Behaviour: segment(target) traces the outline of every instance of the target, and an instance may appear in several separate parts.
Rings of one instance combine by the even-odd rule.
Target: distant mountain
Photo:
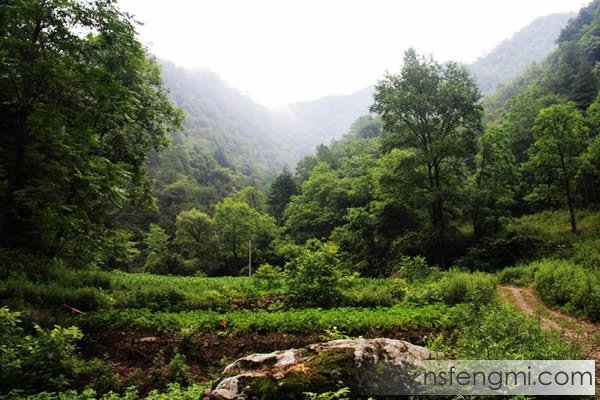
[[[312,101],[301,102],[290,105],[284,110],[275,114],[282,130],[282,138],[289,144],[293,146],[294,152],[300,156],[304,156],[314,151],[316,145],[323,143],[328,144],[331,140],[341,138],[348,130],[351,124],[359,117],[369,113],[369,107],[373,101],[373,87],[368,87],[346,95],[328,96]]]
[[[190,70],[179,67],[168,61],[163,61],[163,77],[166,85],[170,90],[175,104],[182,108],[186,115],[183,132],[177,133],[178,148],[190,148],[190,143],[200,150],[210,166],[214,163],[228,170],[244,182],[267,178],[284,165],[294,166],[299,159],[313,152],[317,145],[341,138],[355,120],[368,113],[372,102],[373,88],[368,87],[346,95],[329,96],[310,101],[295,103],[276,111],[259,104],[224,82],[217,74],[202,70]],[[545,57],[554,47],[561,30],[575,14],[563,13],[539,18],[499,45],[491,52],[468,67],[476,77],[483,92],[490,92],[500,83],[508,82],[522,73],[526,66]],[[180,157],[185,160],[193,156]]]
[[[184,129],[179,140],[195,141],[203,144],[209,153],[220,163],[243,175],[251,176],[264,174],[265,170],[281,168],[285,164],[294,161],[296,156],[285,148],[277,134],[273,115],[269,109],[253,101],[238,90],[227,85],[217,74],[201,69],[188,70],[167,61],[162,61],[163,79],[166,86],[170,91],[174,103],[185,112]]]
[[[295,103],[280,110],[272,110],[255,102],[240,91],[227,85],[217,74],[204,70],[188,70],[167,61],[162,61],[164,83],[169,88],[173,100],[185,113],[184,129],[179,140],[201,142],[211,154],[238,173],[249,176],[264,176],[265,171],[278,169],[287,164],[292,167],[300,159],[313,151],[318,144],[328,143],[333,139],[340,138],[357,118],[368,113],[368,109],[372,101],[372,88],[366,88],[348,95],[328,96],[312,101]]]
[[[485,102],[488,119],[493,120],[501,116],[510,104],[510,100],[516,97],[540,99],[558,99],[574,101],[580,110],[586,109],[595,98],[600,88],[600,80],[595,69],[600,61],[600,0],[594,0],[580,10],[576,17],[572,18],[562,30],[557,40],[557,47],[540,62],[529,66],[520,76],[501,86],[491,95],[486,97]]]
[[[498,84],[508,82],[522,74],[527,66],[543,59],[556,47],[556,43],[561,31],[576,14],[572,13],[560,13],[538,18],[515,34],[511,38],[504,41],[497,46],[488,54],[480,58],[467,67],[476,78],[482,93],[489,93],[495,90]]]

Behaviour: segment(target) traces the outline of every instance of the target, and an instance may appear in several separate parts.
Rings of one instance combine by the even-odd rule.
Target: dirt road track
[[[578,341],[582,348],[585,359],[594,359],[596,363],[596,398],[600,398],[600,324],[594,324],[588,321],[578,319],[555,310],[549,308],[538,299],[533,289],[510,286],[502,286],[499,288],[502,299],[518,308],[526,315],[532,317],[539,315],[542,327],[548,330],[555,330],[564,333],[566,336]]]

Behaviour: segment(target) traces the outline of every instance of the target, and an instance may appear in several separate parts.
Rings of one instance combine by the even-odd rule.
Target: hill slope
[[[488,54],[480,58],[468,67],[470,72],[476,76],[479,86],[483,93],[491,93],[499,83],[504,83],[519,76],[527,66],[544,58],[556,47],[556,41],[562,29],[575,14],[571,13],[560,13],[538,18],[515,34],[511,38],[504,41],[497,46]]]

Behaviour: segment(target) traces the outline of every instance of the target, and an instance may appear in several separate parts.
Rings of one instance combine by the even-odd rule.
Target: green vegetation
[[[467,313],[463,315],[464,325],[462,329],[456,331],[448,337],[440,336],[432,338],[429,344],[431,348],[442,351],[450,357],[455,357],[459,359],[487,359],[491,360],[500,359],[555,359],[562,360],[577,359],[582,356],[580,347],[560,333],[543,331],[539,321],[525,318],[519,311],[502,304],[493,303],[474,313]]]
[[[383,332],[392,332],[397,329],[444,328],[456,323],[455,317],[461,307],[453,308],[438,303],[419,308],[411,305],[400,305],[384,308],[366,309],[350,307],[345,307],[326,310],[315,308],[307,308],[300,310],[270,311],[237,311],[222,313],[205,311],[199,312],[152,312],[148,310],[119,310],[91,313],[80,320],[81,326],[91,330],[103,329],[107,327],[114,329],[139,328],[153,329],[159,331],[164,330],[175,333],[185,329],[196,331],[246,333],[259,332],[300,333],[321,332],[334,325],[342,331],[351,334],[361,334],[374,327]]]
[[[386,74],[375,87],[369,115],[358,118],[342,138],[319,146],[290,169],[283,165],[297,162],[297,151],[315,139],[311,121],[327,119],[336,130],[355,109],[323,113],[323,104],[341,104],[347,96],[293,106],[300,119],[289,131],[286,123],[205,71],[188,72],[164,61],[162,69],[137,38],[135,21],[110,0],[18,0],[0,6],[0,216],[0,397],[42,399],[196,399],[231,359],[248,353],[290,347],[326,338],[384,335],[412,340],[458,358],[521,359],[579,359],[583,354],[570,337],[543,330],[540,322],[502,304],[496,284],[530,285],[547,305],[592,320],[600,320],[600,79],[600,0],[593,1],[561,31],[556,50],[517,81],[482,100],[479,86],[466,68],[453,61],[442,63],[409,48],[399,72]],[[308,362],[319,369],[312,377],[295,370],[283,385],[299,396],[312,386],[323,394],[306,394],[310,398],[347,398],[348,392],[320,386],[324,374],[335,374],[350,354],[346,351],[324,355]],[[269,398],[273,383],[266,378],[254,389]],[[352,95],[364,100],[371,90]],[[320,132],[322,138],[344,132]]]
[[[541,298],[549,305],[563,307],[568,311],[572,313],[581,314],[593,320],[600,320],[600,277],[597,271],[590,271],[584,268],[565,261],[551,261],[550,260],[541,264],[535,274],[534,283],[534,287]]]

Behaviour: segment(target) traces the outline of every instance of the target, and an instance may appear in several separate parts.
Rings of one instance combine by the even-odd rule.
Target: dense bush
[[[593,237],[579,241],[573,244],[572,253],[569,258],[576,264],[579,264],[589,269],[600,269],[600,239]]]
[[[599,272],[587,270],[581,266],[562,260],[546,260],[541,263],[535,276],[534,285],[535,290],[542,300],[551,306],[556,306],[561,307],[566,311],[578,315],[583,315],[593,320],[600,320],[600,279]]]
[[[111,304],[111,299],[104,290],[93,287],[79,286],[69,286],[68,280],[64,285],[62,281],[40,282],[33,282],[28,280],[23,277],[16,277],[0,283],[0,298],[7,304],[20,307],[33,306],[43,308],[62,308],[64,304],[74,307],[83,311],[91,311],[105,308]]]
[[[315,240],[307,241],[306,247],[300,255],[286,265],[288,276],[286,280],[286,288],[291,304],[305,306],[332,306],[338,303],[345,289],[349,287],[351,277],[341,267],[336,245]]]
[[[28,396],[27,400],[121,400],[138,400],[142,399],[151,400],[197,400],[201,397],[205,387],[198,385],[192,385],[188,387],[183,387],[177,383],[169,384],[167,389],[163,392],[156,390],[151,391],[147,396],[141,396],[135,388],[130,388],[123,394],[118,394],[111,392],[103,395],[93,389],[89,388],[81,392],[73,391],[68,391],[60,393],[50,392],[41,393],[36,395]]]
[[[547,253],[548,249],[552,247],[549,241],[548,241],[535,230],[527,231],[523,230],[518,232],[512,231],[504,231],[492,236],[487,237],[483,239],[478,243],[470,248],[465,256],[457,260],[456,264],[476,270],[492,272],[508,265],[513,265],[518,262],[532,260]]]
[[[147,308],[154,311],[169,310],[175,311],[178,310],[183,310],[187,308],[186,297],[182,292],[174,288],[164,289],[157,289],[150,287],[145,289],[125,293],[120,297],[118,306],[126,308]]]
[[[267,263],[260,266],[253,276],[255,284],[257,285],[257,287],[269,290],[277,289],[281,288],[287,275],[286,274],[281,267],[274,266]]]
[[[83,336],[80,330],[75,327],[65,328],[57,326],[50,330],[44,329],[38,325],[34,326],[35,333],[31,335],[26,333],[20,326],[20,314],[12,312],[4,306],[0,311],[0,393],[7,393],[13,390],[21,390],[27,392],[47,390],[58,390],[67,388],[70,382],[76,375],[80,361],[77,357],[76,350],[76,343]]]
[[[439,283],[439,289],[442,300],[447,304],[451,305],[462,303],[468,303],[476,305],[480,305],[488,303],[495,298],[496,290],[496,283],[493,276],[481,272],[470,273],[456,270],[452,270],[445,274]]]
[[[423,306],[431,304],[439,303],[443,303],[439,282],[431,282],[417,286],[414,286],[409,288],[406,295],[405,300],[408,304],[419,306]]]
[[[573,341],[542,329],[539,321],[527,318],[517,310],[511,307],[494,302],[478,310],[474,309],[467,309],[462,317],[461,328],[456,330],[450,337],[434,337],[427,346],[433,349],[443,351],[447,357],[454,357],[458,359],[514,359],[518,360],[553,359],[564,360],[579,359],[582,355],[580,350]]]
[[[525,286],[530,285],[533,281],[538,268],[541,262],[533,262],[529,264],[521,264],[513,267],[509,267],[502,270],[498,273],[498,277],[499,283],[504,284],[510,284],[520,286]]]
[[[402,256],[399,263],[394,270],[392,275],[397,276],[409,282],[421,281],[426,279],[436,272],[438,268],[433,268],[428,265],[425,258],[421,256],[409,257],[411,256]]]

